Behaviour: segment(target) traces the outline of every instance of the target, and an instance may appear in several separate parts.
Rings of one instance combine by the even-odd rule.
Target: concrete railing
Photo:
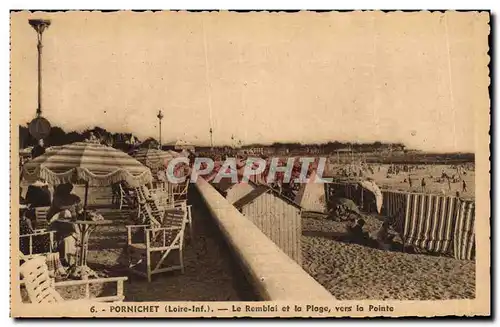
[[[228,245],[241,265],[244,272],[249,282],[254,288],[261,300],[270,301],[331,301],[335,300],[331,294],[309,275],[294,261],[290,258],[249,220],[244,216],[205,180],[199,178],[196,185],[199,192]]]

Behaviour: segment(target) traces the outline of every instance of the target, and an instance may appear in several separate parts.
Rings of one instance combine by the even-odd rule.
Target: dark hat
[[[70,183],[66,183],[62,184],[59,184],[55,189],[55,193],[60,194],[69,194],[71,193],[73,189],[73,185]]]

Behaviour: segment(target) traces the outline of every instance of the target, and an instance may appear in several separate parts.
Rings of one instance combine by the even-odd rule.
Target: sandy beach
[[[319,218],[303,218],[302,226],[303,232],[302,240],[303,260],[303,268],[339,300],[362,300],[366,299],[381,300],[418,300],[471,299],[475,298],[475,262],[459,260],[450,257],[385,251],[351,243],[346,243],[336,240],[337,236],[345,231],[345,224]],[[374,217],[366,216],[365,230],[372,232],[376,231],[382,223]]]
[[[436,181],[440,178],[443,171],[449,176],[457,175],[456,169],[451,169],[449,165],[436,165],[432,164],[424,165],[418,165],[422,169],[415,170],[410,173],[401,172],[397,175],[391,174],[389,179],[387,172],[390,165],[380,164],[373,164],[374,170],[374,174],[369,173],[365,173],[365,178],[372,178],[381,189],[411,192],[422,192],[421,183],[423,177],[426,183],[426,193],[442,194],[454,196],[458,190],[462,198],[473,201],[475,193],[475,171],[466,171],[467,175],[462,175],[463,180],[465,180],[467,187],[467,191],[463,193],[462,182],[453,183],[441,182]],[[326,167],[324,174],[326,176],[335,176],[334,172],[337,171],[336,165]],[[412,180],[412,187],[406,180],[410,177]],[[378,169],[380,166],[380,172]]]

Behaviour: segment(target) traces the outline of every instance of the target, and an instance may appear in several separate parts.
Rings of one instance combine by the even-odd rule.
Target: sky
[[[11,14],[11,107],[14,119],[23,124],[34,118],[37,105],[37,66],[36,33],[27,22],[29,18],[52,19],[51,27],[43,34],[42,105],[43,114],[51,123],[69,131],[100,126],[112,132],[132,132],[140,138],[158,137],[158,109],[163,111],[162,143],[180,139],[202,145],[210,144],[209,129],[213,129],[214,145],[231,144],[231,136],[243,143],[301,142],[305,143],[335,141],[368,142],[401,142],[413,149],[442,152],[475,152],[475,116],[478,110],[486,110],[480,100],[488,96],[487,15],[474,13],[303,13],[297,14],[257,13],[101,13],[97,12],[37,13],[20,12]]]

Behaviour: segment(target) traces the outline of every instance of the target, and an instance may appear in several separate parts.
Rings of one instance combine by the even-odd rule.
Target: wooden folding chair
[[[38,256],[27,260],[20,266],[20,271],[23,283],[27,291],[29,299],[31,303],[56,303],[65,301],[55,288],[85,285],[85,298],[76,300],[77,301],[120,302],[124,299],[123,293],[124,289],[123,284],[129,278],[125,277],[104,278],[83,280],[56,282],[50,277],[48,268],[44,256]],[[116,295],[103,297],[90,297],[90,284],[102,284],[104,283],[116,283]]]
[[[184,273],[183,255],[184,223],[179,226],[169,227],[152,227],[149,225],[137,225],[127,226],[128,239],[127,250],[129,262],[129,268],[132,273],[145,277],[151,282],[152,275],[164,272],[178,270]],[[134,230],[139,231],[134,233]]]

